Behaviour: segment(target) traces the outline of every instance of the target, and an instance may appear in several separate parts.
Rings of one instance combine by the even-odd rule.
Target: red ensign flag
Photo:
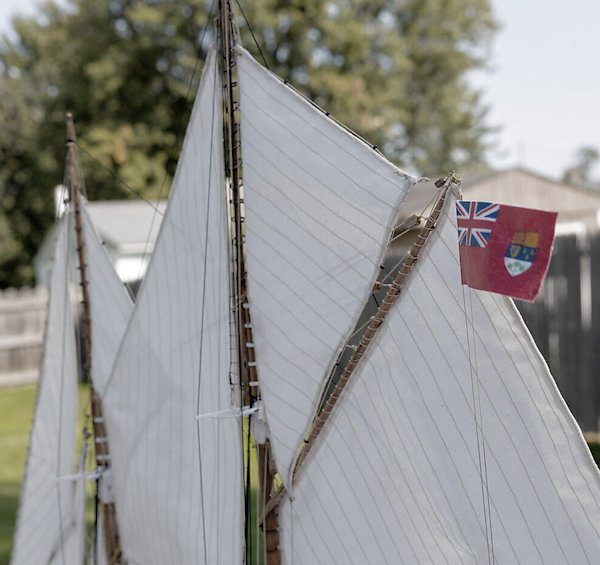
[[[554,236],[557,213],[487,202],[473,201],[457,201],[457,216],[462,283],[473,288],[508,295],[512,297],[532,302],[538,294],[548,268]]]

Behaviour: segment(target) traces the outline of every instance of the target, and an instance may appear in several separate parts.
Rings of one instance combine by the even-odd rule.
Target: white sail
[[[76,482],[65,477],[73,475],[75,447],[77,408],[77,367],[72,316],[68,285],[68,256],[69,250],[68,219],[65,215],[58,225],[54,262],[52,270],[44,353],[22,491],[13,546],[12,565],[39,563],[57,564],[68,563],[81,563],[83,556],[83,544],[76,534],[81,533],[81,512],[77,509]]]
[[[86,461],[88,450],[88,444],[84,443],[80,448],[76,469],[74,476],[63,480],[70,480],[72,484],[74,516],[73,521],[74,525],[71,543],[72,547],[71,557],[64,559],[64,564],[79,564],[84,562],[86,535],[86,486],[87,482]],[[59,559],[57,562],[63,565],[63,560]]]
[[[87,267],[88,288],[90,303],[91,333],[91,367],[94,386],[97,393],[102,397],[123,335],[133,308],[133,302],[123,283],[119,278],[88,213],[86,203],[83,199],[80,203],[80,210]]]
[[[80,211],[87,270],[87,279],[91,325],[91,375],[95,391],[102,400],[110,374],[133,308],[133,302],[123,283],[120,279],[89,215],[86,200],[80,199]],[[95,547],[91,547],[92,557],[95,552],[95,565],[102,565],[108,562],[104,537],[103,514],[101,511],[95,533]],[[100,492],[106,492],[104,481],[112,482],[112,470],[103,472],[99,484]],[[107,447],[110,454],[110,439]]]
[[[106,546],[104,539],[105,532],[104,531],[103,521],[99,519],[95,534],[95,538],[90,545],[87,565],[110,565],[109,562],[106,551]]]
[[[221,119],[221,100],[215,54],[211,49],[188,129],[165,215],[153,255],[104,394],[104,410],[111,451],[117,515],[124,554],[130,564],[201,563],[241,563],[243,547],[243,501],[241,419],[202,416],[239,407],[239,388],[232,385],[232,359],[229,318],[230,314],[228,241]]]
[[[247,52],[239,47],[238,56],[247,252],[248,289],[261,392],[278,470],[285,484],[289,486],[291,468],[315,413],[324,384],[339,352],[351,332],[375,281],[399,206],[416,180],[392,165],[355,136],[343,129],[252,59]]]
[[[466,295],[467,312],[473,311],[476,345],[469,350],[459,269],[454,199],[450,198],[443,216],[400,297],[371,345],[309,456],[293,490],[293,501],[286,499],[279,510],[284,563],[561,563],[600,563],[600,476],[577,426],[510,298],[474,291]],[[472,385],[469,357],[479,374]],[[481,428],[476,432],[474,405]]]

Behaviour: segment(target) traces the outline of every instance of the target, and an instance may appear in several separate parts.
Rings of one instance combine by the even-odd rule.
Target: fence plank
[[[592,235],[589,246],[585,238],[574,235],[563,235],[556,239],[548,274],[539,298],[533,304],[517,301],[517,305],[540,351],[546,360],[561,392],[570,409],[584,431],[597,432],[600,407],[600,388],[598,381],[600,366],[600,234]],[[591,300],[584,308],[590,308],[590,323],[582,323],[582,284]]]
[[[590,239],[590,273],[591,295],[591,315],[588,345],[590,353],[590,362],[591,366],[590,379],[594,385],[593,394],[594,417],[593,428],[589,431],[598,431],[598,427],[600,416],[600,303],[600,232],[596,232]]]
[[[11,386],[35,382],[39,377],[47,304],[47,292],[43,289],[24,289],[10,289],[0,292],[0,386]]]

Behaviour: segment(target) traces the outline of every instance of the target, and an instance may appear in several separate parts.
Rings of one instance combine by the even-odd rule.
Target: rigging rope
[[[211,203],[211,198],[213,187],[212,177],[213,169],[213,145],[216,116],[215,107],[215,103],[217,92],[217,86],[218,82],[215,77],[213,91],[210,139],[211,139],[208,172],[208,184],[205,223],[202,292],[201,298],[199,358],[198,368],[197,383],[196,415],[200,413],[202,374],[202,369],[204,338],[205,310],[206,298],[206,289],[208,268],[208,249]],[[202,521],[202,528],[205,564],[208,564],[204,491],[202,467],[202,451],[201,442],[200,421],[196,417],[196,425],[198,449],[200,489]],[[217,67],[215,64],[215,74],[217,74]]]
[[[182,112],[179,117],[175,130],[175,138],[167,156],[166,162],[172,161],[176,146],[178,145],[182,135],[182,131],[184,124],[184,119],[187,114],[186,112]],[[199,53],[195,60],[194,66],[188,82],[186,94],[184,98],[188,107],[198,70],[200,59]],[[156,218],[156,213],[152,217],[151,223],[148,229],[148,233],[144,247],[144,251],[141,258],[138,276],[138,281],[142,277],[142,267],[148,254],[148,247],[150,236],[152,232]],[[202,46],[206,32],[210,22],[215,3],[215,0],[213,0],[210,8],[208,17],[200,41],[200,46]],[[162,198],[166,183],[169,176],[166,169],[157,197],[157,201]]]
[[[118,184],[124,187],[141,200],[145,202],[154,209],[157,214],[161,216],[164,215],[163,213],[153,201],[146,198],[141,192],[130,185],[112,169],[104,164],[88,150],[81,146],[80,141],[75,141],[79,152],[84,154],[97,164],[101,168],[107,172],[116,180]]]
[[[117,182],[117,183],[148,204],[154,209],[155,213],[152,217],[148,232],[144,246],[144,251],[140,263],[140,268],[137,279],[142,279],[142,267],[149,252],[148,248],[150,241],[150,237],[156,220],[156,216],[162,216],[163,214],[156,204],[144,197],[141,192],[130,185],[113,170],[105,165],[88,150],[82,147],[77,143],[78,149],[111,175]],[[202,31],[199,42],[199,51],[196,57],[193,69],[188,82],[186,92],[184,98],[186,104],[189,108],[190,101],[193,97],[194,86],[200,65],[202,48],[207,31],[210,27],[216,0],[212,0],[207,19]],[[179,145],[186,122],[187,113],[183,112],[178,115],[178,119],[175,128],[174,140],[169,149],[167,154],[166,163],[172,161],[176,150]],[[165,169],[165,173],[161,182],[156,200],[162,200],[169,175]]]
[[[236,0],[236,3],[240,11],[251,34],[255,44],[259,52],[265,67],[270,70],[268,64],[260,46],[256,38],[254,31],[247,18],[243,9],[240,4],[239,0]]]
[[[491,510],[486,451],[481,400],[481,385],[478,368],[477,343],[477,338],[475,329],[472,290],[468,289],[470,305],[470,317],[467,311],[466,298],[464,285],[461,285],[463,300],[463,309],[465,320],[465,328],[467,339],[467,347],[473,407],[473,413],[476,433],[478,460],[485,528],[488,557],[488,563],[495,563]],[[475,382],[477,387],[477,400],[475,389]]]

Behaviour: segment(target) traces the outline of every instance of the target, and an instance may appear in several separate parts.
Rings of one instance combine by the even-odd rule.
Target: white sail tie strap
[[[84,478],[87,480],[95,480],[101,477],[105,470],[103,469],[97,469],[96,471],[89,473],[77,473],[68,475],[64,475],[57,477],[57,482],[66,481],[75,481]]]
[[[196,420],[200,420],[204,418],[229,418],[246,417],[259,411],[259,407],[255,406],[256,407],[245,406],[240,410],[237,408],[231,408],[223,410],[205,413],[196,415]]]
[[[254,438],[256,443],[261,445],[266,443],[268,435],[267,427],[265,419],[264,409],[262,401],[258,400],[253,407],[257,413],[256,417],[250,421],[250,429],[251,433]]]

